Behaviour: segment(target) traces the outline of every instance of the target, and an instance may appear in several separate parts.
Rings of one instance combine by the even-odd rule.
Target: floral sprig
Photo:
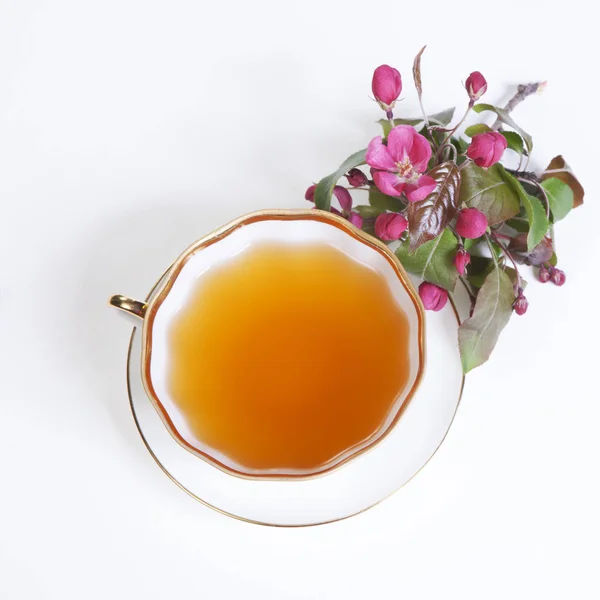
[[[335,172],[308,188],[305,197],[319,209],[337,213],[358,227],[394,247],[394,251],[406,269],[422,278],[419,294],[425,309],[442,311],[460,281],[471,301],[470,316],[459,326],[458,339],[464,373],[487,361],[511,313],[526,314],[529,305],[524,293],[526,283],[521,274],[522,264],[536,268],[538,281],[563,286],[567,277],[558,267],[554,246],[554,224],[583,202],[584,190],[561,155],[555,157],[544,172],[539,174],[529,169],[533,143],[531,136],[512,119],[511,112],[522,100],[544,88],[546,82],[521,85],[505,108],[477,102],[487,91],[487,81],[479,71],[471,73],[465,83],[468,100],[465,115],[452,127],[454,108],[428,117],[422,107],[421,58],[424,48],[414,60],[413,77],[423,115],[418,118],[395,117],[394,109],[402,91],[402,78],[399,70],[383,64],[373,71],[372,87],[373,97],[386,116],[379,123],[383,132],[371,140],[366,148],[350,156]],[[466,128],[462,136],[458,132],[469,114],[494,113],[496,120],[492,125],[477,123]],[[368,193],[368,204],[355,205],[351,192]],[[338,200],[340,210],[331,205],[332,196]],[[369,166],[368,174],[358,167]]]

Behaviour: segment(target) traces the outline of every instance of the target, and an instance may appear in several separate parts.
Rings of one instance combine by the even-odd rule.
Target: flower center
[[[415,172],[413,167],[408,156],[401,162],[396,163],[398,177],[405,181],[411,182],[418,178],[418,173]]]

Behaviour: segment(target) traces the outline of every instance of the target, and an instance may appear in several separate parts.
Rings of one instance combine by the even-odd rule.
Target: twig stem
[[[510,260],[513,265],[516,274],[517,280],[517,285],[520,290],[521,286],[521,279],[517,264],[514,258],[505,246],[501,243],[497,233],[491,233],[492,237],[494,238],[496,242],[501,248],[505,256]]]
[[[514,110],[517,106],[529,96],[539,91],[545,87],[546,82],[536,82],[532,83],[519,85],[515,94],[504,107],[504,110],[509,113]],[[496,131],[501,127],[501,119],[498,117],[492,126],[492,130]]]
[[[438,158],[439,160],[441,151],[447,143],[451,140],[452,136],[462,124],[463,124],[472,108],[474,103],[471,101],[468,106],[467,110],[461,119],[453,129],[452,128],[440,145],[440,147],[438,150]]]

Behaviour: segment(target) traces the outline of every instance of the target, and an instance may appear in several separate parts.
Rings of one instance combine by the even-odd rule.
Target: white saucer
[[[144,444],[164,473],[183,490],[205,505],[231,517],[259,524],[277,526],[308,526],[341,520],[361,512],[379,503],[404,485],[421,470],[437,450],[448,432],[459,403],[464,382],[457,342],[457,313],[449,303],[446,308],[438,313],[427,312],[426,331],[426,364],[424,377],[420,386],[399,422],[381,443],[341,468],[321,477],[297,481],[251,480],[230,475],[214,467],[186,450],[171,437],[144,391],[140,373],[141,335],[134,327],[128,355],[128,389],[132,413]]]

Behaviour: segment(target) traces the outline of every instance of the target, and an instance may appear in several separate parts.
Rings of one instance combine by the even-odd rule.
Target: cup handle
[[[112,306],[128,314],[143,320],[147,308],[147,304],[122,295],[115,295],[110,298],[109,303]]]

